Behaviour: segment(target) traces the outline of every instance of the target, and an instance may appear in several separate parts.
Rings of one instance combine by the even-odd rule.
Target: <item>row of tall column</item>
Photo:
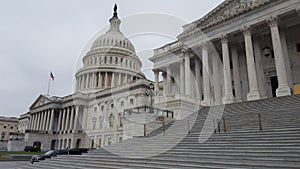
[[[98,72],[94,73],[90,73],[84,74],[76,78],[76,90],[79,90],[93,88],[102,88],[113,87],[128,83],[129,82],[134,80],[134,76],[128,75],[128,74],[113,72]]]
[[[69,131],[76,130],[78,121],[78,109],[76,112],[76,108],[75,106],[72,106],[63,108],[59,111],[58,118],[57,128],[57,132],[64,133],[71,132]]]
[[[29,126],[29,130],[36,131],[46,131],[50,132],[53,131],[53,127],[54,113],[54,109],[46,109],[48,110],[43,110],[43,111],[32,114],[31,118],[30,119]]]
[[[219,37],[222,50],[222,63],[216,51],[212,50],[208,42],[204,42],[201,44],[202,54],[202,82],[200,82],[201,77],[200,74],[200,62],[196,57],[195,62],[195,68],[196,88],[198,88],[197,95],[202,95],[201,90],[203,87],[203,93],[204,97],[201,103],[203,105],[210,105],[214,102],[214,104],[229,103],[236,101],[242,101],[242,90],[240,73],[239,58],[236,44],[232,43],[229,49],[228,34],[224,34]],[[243,34],[247,68],[249,89],[247,96],[247,101],[259,99],[267,94],[264,88],[264,71],[262,67],[262,62],[261,53],[258,42],[252,42],[252,26],[246,26],[241,29]],[[283,52],[278,25],[278,17],[271,17],[266,21],[270,27],[273,47],[275,56],[275,63],[279,86],[276,92],[277,97],[292,94],[288,85],[286,63],[285,65],[286,59],[284,57]],[[192,55],[186,50],[182,50],[184,55],[182,58],[183,62],[178,64],[180,73],[180,91],[182,95],[189,96],[193,96],[191,83],[194,82],[190,75],[192,74],[190,60]],[[164,82],[164,90],[167,95],[171,94],[171,72],[170,65],[166,65],[166,70],[163,74]],[[154,69],[155,81],[155,88],[158,89],[158,79],[159,71]],[[230,52],[231,50],[231,54],[233,69],[231,73],[230,60]],[[235,99],[233,93],[233,87],[235,92]],[[212,92],[214,99],[212,102]],[[211,87],[213,88],[213,92],[211,91]]]

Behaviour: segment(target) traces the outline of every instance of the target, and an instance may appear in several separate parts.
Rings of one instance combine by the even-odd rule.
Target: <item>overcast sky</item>
[[[151,78],[149,63],[146,63],[148,58],[152,56],[152,50],[174,40],[182,30],[181,26],[186,23],[191,22],[200,18],[224,0],[153,0],[149,1],[133,0],[19,0],[0,0],[0,78],[0,116],[13,116],[18,117],[22,114],[28,112],[29,107],[41,93],[46,95],[50,69],[53,73],[56,79],[51,84],[50,95],[63,96],[71,94],[73,91],[74,74],[80,65],[80,58],[90,46],[89,45],[97,35],[105,30],[109,19],[112,15],[112,10],[114,3],[118,3],[118,9],[119,17],[122,21],[121,28],[123,32],[134,44],[137,52],[144,65],[143,70],[147,76]],[[147,29],[143,34],[143,30],[132,30],[140,25],[146,25]],[[157,28],[167,27],[171,30],[169,34],[163,31],[155,30]],[[126,26],[127,30],[124,32],[124,20],[133,26]],[[158,18],[159,22],[149,19],[149,12],[153,19]],[[169,23],[167,17],[171,18]],[[141,20],[146,17],[145,21]]]

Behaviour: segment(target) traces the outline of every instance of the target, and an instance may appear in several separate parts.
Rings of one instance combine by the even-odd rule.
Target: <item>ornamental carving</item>
[[[271,16],[270,18],[266,20],[266,21],[270,27],[274,27],[278,26],[279,20],[280,19],[276,16]]]
[[[223,6],[222,6],[217,10],[215,10],[219,12],[218,13],[212,14],[211,19],[209,19],[203,23],[198,23],[202,26],[199,27],[205,28],[216,24],[226,20],[233,17],[241,14],[245,12],[263,5],[271,1],[271,0],[229,0],[228,3]]]
[[[247,25],[245,26],[240,30],[243,32],[244,36],[251,36],[251,26]]]

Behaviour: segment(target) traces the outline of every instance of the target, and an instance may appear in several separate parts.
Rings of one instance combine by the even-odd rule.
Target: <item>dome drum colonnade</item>
[[[140,71],[142,64],[135,52],[135,49],[131,42],[121,33],[120,28],[120,24],[121,22],[118,17],[115,10],[113,17],[109,20],[110,24],[110,29],[103,35],[97,38],[92,45],[90,50],[82,60],[84,66],[76,74],[76,91],[87,91],[101,89],[105,89],[114,87],[129,83],[135,80],[145,78],[144,74]]]

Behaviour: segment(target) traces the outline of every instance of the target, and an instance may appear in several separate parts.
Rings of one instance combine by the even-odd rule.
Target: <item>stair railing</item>
[[[261,115],[262,114],[258,113],[259,121],[259,130],[262,131],[262,126]]]

